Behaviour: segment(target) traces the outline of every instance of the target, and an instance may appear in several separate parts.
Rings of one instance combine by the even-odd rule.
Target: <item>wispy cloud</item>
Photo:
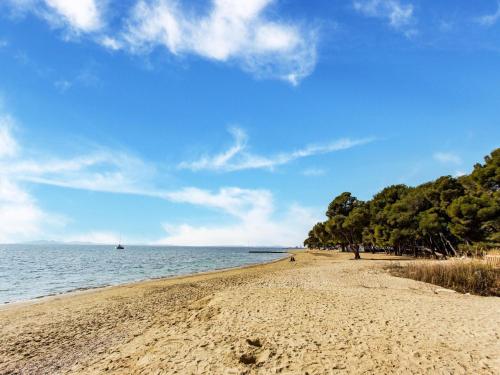
[[[100,244],[116,244],[120,242],[120,241],[124,242],[118,233],[113,232],[109,231],[92,231],[83,233],[68,235],[59,240],[66,242],[86,242]],[[130,243],[130,241],[127,242]]]
[[[178,189],[162,189],[157,187],[157,169],[140,158],[118,150],[110,150],[103,147],[95,148],[87,154],[68,157],[49,155],[43,152],[24,149],[14,136],[13,119],[3,116],[0,121],[0,242],[29,240],[50,234],[49,227],[65,226],[67,220],[60,215],[44,211],[29,192],[28,184],[40,184],[99,192],[139,195],[161,199],[174,203],[192,205],[218,211],[231,217],[232,224],[215,224],[195,226],[189,223],[177,224],[167,223],[162,226],[168,233],[164,238],[148,242],[188,245],[202,244],[207,245],[298,245],[311,225],[321,216],[318,212],[293,203],[283,214],[278,215],[274,205],[272,192],[265,189],[245,189],[237,187],[223,187],[215,191],[193,187],[186,187]],[[116,233],[106,230],[95,230],[90,232],[77,235],[51,236],[60,240],[101,242],[105,243],[116,242]],[[238,153],[244,142],[243,133],[235,132],[241,137],[234,147],[216,159],[222,165]]]
[[[141,160],[123,152],[112,152],[103,148],[97,148],[88,154],[72,157],[59,157],[49,156],[44,153],[24,149],[16,139],[14,122],[10,116],[0,116],[0,243],[14,242],[52,237],[68,241],[86,241],[104,243],[115,243],[118,236],[108,231],[94,231],[78,235],[54,236],[53,230],[64,228],[68,220],[65,216],[42,209],[28,187],[34,183],[69,188],[111,193],[138,194],[159,197],[158,191],[150,188],[144,181],[151,178],[153,168]]]
[[[307,168],[301,172],[302,174],[303,175],[309,177],[315,177],[322,176],[326,174],[326,170],[321,168]]]
[[[55,156],[34,150],[25,150],[18,142],[13,134],[14,122],[11,117],[3,115],[0,119],[0,175],[10,181],[21,182],[30,182],[46,184],[63,187],[96,191],[137,194],[141,194],[148,187],[147,183],[156,172],[155,168],[141,159],[130,154],[119,150],[110,150],[106,148],[96,146],[85,155],[77,155],[73,157]]]
[[[11,157],[15,156],[18,151],[18,145],[16,141],[12,135],[12,130],[14,122],[12,118],[4,115],[0,117],[0,158]]]
[[[272,195],[268,190],[245,189],[234,187],[220,189],[216,194],[203,189],[189,187],[178,191],[166,192],[161,196],[172,201],[182,203],[186,203],[219,209],[239,218],[245,218],[245,217],[269,215],[272,210]]]
[[[174,244],[181,245],[209,245],[240,246],[244,245],[257,246],[294,246],[301,245],[304,237],[310,227],[322,217],[320,210],[315,210],[294,204],[281,216],[275,217],[275,211],[272,201],[267,199],[268,193],[263,192],[259,203],[247,202],[253,207],[238,218],[233,223],[224,225],[206,225],[194,226],[186,223],[177,225],[164,224],[164,229],[168,234],[157,243],[170,245]]]
[[[60,93],[64,93],[71,89],[75,87],[84,87],[86,88],[99,86],[102,82],[98,74],[98,65],[91,61],[84,64],[80,70],[71,78],[60,78],[54,81],[54,86]]]
[[[69,33],[90,33],[99,31],[104,25],[104,17],[105,7],[108,1],[106,0],[75,0],[71,1],[67,0],[5,0],[14,10],[18,14],[30,12],[44,19],[53,26],[66,29]]]
[[[404,4],[397,0],[353,0],[353,5],[355,10],[368,17],[380,18],[388,20],[390,26],[397,30],[401,31],[408,37],[414,36],[417,32],[414,26],[416,22],[413,4],[409,3]]]
[[[0,243],[29,239],[41,233],[43,225],[56,222],[56,216],[45,213],[39,206],[34,198],[24,186],[14,177],[4,170],[3,166],[8,165],[12,159],[17,157],[20,151],[19,145],[13,135],[13,119],[4,115],[0,117]]]
[[[156,169],[138,158],[125,153],[103,149],[94,151],[87,155],[70,158],[39,157],[35,160],[27,158],[12,160],[4,164],[0,164],[4,172],[14,176],[20,180],[63,187],[114,193],[143,194],[148,182]]]
[[[487,27],[492,26],[497,23],[500,19],[500,1],[498,1],[497,4],[497,8],[495,12],[491,14],[484,15],[475,19],[476,22],[482,25]]]
[[[230,131],[234,139],[234,144],[226,150],[214,155],[209,156],[205,155],[194,161],[185,161],[179,164],[179,169],[189,169],[193,171],[206,170],[229,172],[250,169],[266,169],[271,170],[278,166],[286,164],[298,159],[321,154],[325,154],[347,149],[374,141],[373,138],[354,139],[344,138],[325,143],[308,145],[303,148],[288,152],[283,152],[270,156],[259,155],[250,152],[247,145],[248,137],[246,133],[240,128],[231,128]]]
[[[42,233],[42,226],[48,217],[38,205],[33,197],[20,185],[0,175],[0,243],[12,242],[24,239],[29,239]]]
[[[80,32],[90,32],[95,31],[101,28],[103,24],[102,17],[103,8],[105,1],[101,0],[79,0],[75,1],[61,0],[44,0],[48,10],[52,12],[47,16],[53,19],[53,12],[60,16],[67,25],[73,30]]]
[[[433,156],[434,159],[439,162],[443,164],[453,164],[457,165],[462,163],[460,156],[454,153],[448,152],[436,152]]]
[[[267,11],[278,0],[209,0],[209,7],[194,6],[189,1],[167,0],[138,0],[125,15],[110,11],[109,0],[5,0],[11,7],[22,13],[30,12],[46,20],[53,26],[66,30],[70,40],[72,35],[84,35],[109,50],[124,50],[136,54],[147,54],[156,48],[163,47],[176,56],[196,56],[209,60],[238,66],[258,78],[281,79],[296,85],[305,77],[312,73],[316,65],[317,43],[317,33],[315,27],[283,18]],[[112,22],[106,18],[109,13],[113,14],[117,22]]]
[[[109,36],[104,36],[99,39],[99,43],[104,47],[110,50],[115,51],[122,49],[123,46],[121,42],[120,42],[116,39]]]
[[[122,44],[135,51],[147,51],[156,46],[163,46],[175,55],[197,55],[210,60],[235,63],[258,77],[283,79],[295,84],[312,72],[316,63],[316,31],[307,30],[292,22],[286,22],[277,17],[273,19],[265,15],[265,10],[275,1],[271,0],[213,0],[208,13],[200,14],[182,7],[178,1],[168,0],[157,0],[152,2],[139,1],[132,11],[126,32],[122,36]]]
[[[59,92],[63,93],[70,89],[72,85],[73,84],[69,81],[65,79],[61,79],[54,82],[54,85]]]

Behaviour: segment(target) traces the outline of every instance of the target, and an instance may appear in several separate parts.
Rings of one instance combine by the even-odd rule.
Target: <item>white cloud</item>
[[[140,160],[122,152],[111,152],[105,149],[93,151],[90,155],[70,158],[62,158],[52,157],[30,151],[22,148],[13,135],[14,122],[10,116],[0,116],[0,243],[30,240],[40,236],[44,237],[48,235],[47,228],[56,228],[65,224],[66,219],[60,215],[44,211],[30,193],[26,185],[30,183],[39,183],[65,187],[98,191],[119,192],[137,194],[143,193],[138,190],[143,178],[147,179],[152,169]]]
[[[168,236],[157,242],[162,244],[191,245],[212,245],[235,246],[243,245],[260,246],[296,246],[301,244],[311,226],[322,216],[312,210],[294,204],[280,217],[275,217],[275,210],[271,192],[264,190],[250,190],[235,188],[227,188],[215,193],[199,190],[193,195],[197,198],[192,199],[192,192],[180,192],[187,202],[208,207],[214,207],[234,217],[235,223],[223,225],[211,225],[193,226],[185,223],[179,225],[163,224]]]
[[[95,231],[74,235],[59,236],[52,231],[66,226],[67,220],[64,216],[44,211],[26,187],[27,183],[38,183],[70,188],[117,193],[140,194],[156,196],[154,191],[143,191],[142,178],[147,179],[152,168],[148,166],[141,160],[121,152],[113,152],[103,149],[94,151],[89,155],[70,158],[60,158],[37,154],[31,157],[28,151],[20,146],[13,135],[13,121],[9,116],[0,117],[0,243],[18,242],[42,238],[59,238],[64,241],[76,241],[102,243],[116,243],[120,237],[116,233],[105,231]]]
[[[121,49],[122,48],[122,44],[116,39],[108,36],[105,36],[100,39],[99,43],[106,48],[110,50],[116,51]]]
[[[102,83],[101,79],[97,73],[97,69],[95,64],[91,63],[82,67],[78,73],[74,77],[70,78],[60,78],[54,81],[54,87],[61,93],[65,93],[70,89],[74,87],[97,87]]]
[[[7,0],[7,2],[16,13],[21,14],[30,12],[44,19],[52,25],[58,27],[67,27],[72,33],[90,33],[99,31],[104,25],[104,13],[107,0]]]
[[[102,9],[99,5],[103,5],[103,1],[95,0],[44,0],[48,8],[63,18],[65,23],[66,23],[73,29],[77,31],[88,32],[96,31],[102,27],[101,13]]]
[[[316,32],[307,31],[295,24],[277,19],[272,20],[265,15],[265,11],[275,1],[271,0],[213,0],[209,12],[202,15],[181,6],[177,0],[156,0],[154,1],[139,1],[134,8],[128,23],[128,27],[123,36],[124,44],[134,51],[147,51],[161,44],[175,55],[190,54],[221,62],[235,62],[243,68],[259,77],[283,79],[295,84],[312,72],[316,63]]]
[[[161,196],[166,199],[176,202],[193,204],[222,210],[238,218],[268,216],[272,210],[272,194],[266,190],[253,190],[237,188],[238,187],[222,188],[217,194],[206,190],[191,187],[176,191],[163,193]]]
[[[495,13],[490,14],[486,15],[476,18],[476,22],[482,25],[487,27],[492,26],[497,23],[500,19],[500,1],[498,1],[497,4],[497,8]]]
[[[398,0],[353,0],[353,5],[355,10],[368,17],[383,18],[388,20],[391,27],[404,31],[405,35],[409,37],[413,36],[417,31],[412,27],[415,23],[414,11],[414,7],[411,3],[405,4],[402,3]]]
[[[283,152],[270,156],[266,156],[254,154],[248,151],[247,146],[247,142],[248,138],[245,132],[239,128],[231,128],[230,131],[234,139],[234,144],[228,149],[218,154],[211,156],[203,156],[197,160],[188,162],[186,161],[179,164],[179,168],[184,169],[189,169],[193,171],[206,170],[230,172],[248,169],[267,169],[271,170],[278,166],[283,165],[298,159],[347,149],[373,141],[373,138],[358,139],[354,139],[345,138],[322,144],[313,144],[297,150],[289,152]]]
[[[43,223],[54,222],[53,218],[47,214],[38,206],[36,201],[22,185],[0,167],[0,243],[12,242],[30,238],[41,233]],[[5,117],[0,117],[0,164],[4,163],[9,164],[12,159],[18,154],[19,147],[12,134],[12,119]]]
[[[433,155],[434,159],[439,162],[443,164],[459,164],[461,163],[461,159],[457,154],[449,152],[438,152]]]
[[[6,116],[0,116],[0,158],[11,157],[15,156],[18,150],[18,145],[16,141],[12,135],[13,121],[10,117]]]
[[[302,171],[302,175],[309,177],[313,177],[322,176],[326,174],[326,172],[324,169],[320,168],[308,168]]]
[[[459,170],[460,171],[456,171],[454,175],[455,179],[456,178],[466,175],[467,174],[463,171]]]
[[[65,236],[63,241],[68,242],[87,242],[99,244],[115,244],[120,243],[121,239],[119,234],[113,232],[103,231],[93,231],[74,235]]]
[[[67,90],[71,88],[72,84],[70,81],[63,79],[59,80],[58,79],[55,83],[54,81],[54,85],[59,92],[63,93],[67,91]]]
[[[2,175],[0,175],[0,243],[12,242],[31,238],[41,233],[41,229],[46,215],[38,206],[33,198],[18,184]]]
[[[162,199],[175,203],[193,205],[218,211],[230,216],[234,223],[229,225],[216,225],[194,226],[188,223],[177,225],[163,225],[169,234],[159,241],[148,241],[184,245],[204,244],[209,245],[297,245],[301,243],[311,225],[318,220],[319,214],[315,215],[312,210],[293,205],[283,214],[277,215],[271,191],[263,189],[244,189],[236,187],[224,187],[215,192],[193,187],[171,190],[158,189],[155,185],[156,169],[141,159],[118,150],[96,149],[88,154],[71,157],[55,157],[22,148],[12,135],[12,120],[3,119],[0,123],[0,143],[2,152],[0,156],[0,242],[24,241],[39,238],[56,238],[67,241],[86,241],[102,243],[117,243],[117,236],[114,232],[98,230],[76,235],[66,234],[62,238],[48,229],[65,224],[59,215],[45,212],[27,190],[25,184],[32,183],[102,192],[140,195]],[[241,146],[236,145],[217,159],[223,164],[238,152]],[[235,132],[238,138],[244,144],[243,133]]]
[[[100,45],[109,50],[124,50],[134,53],[149,53],[156,48],[162,46],[172,54],[178,56],[198,56],[206,59],[238,66],[258,78],[269,78],[285,80],[296,86],[305,77],[312,73],[316,64],[317,44],[317,33],[314,27],[303,25],[296,21],[287,21],[269,10],[278,0],[206,0],[209,6],[195,6],[187,0],[138,0],[125,16],[121,16],[118,22],[112,22],[106,18],[109,0],[6,0],[13,10],[20,14],[30,12],[45,20],[55,27],[63,28],[68,32],[66,36],[85,34]]]
[[[18,143],[12,134],[13,124],[13,119],[7,116],[0,117],[0,176],[16,182],[29,182],[70,188],[104,192],[150,195],[155,195],[155,190],[150,188],[149,184],[156,173],[156,169],[141,159],[128,153],[116,149],[112,150],[95,146],[85,154],[73,156],[55,156],[29,149],[23,149]]]
[[[63,187],[95,191],[134,194],[144,194],[146,184],[154,173],[154,168],[138,158],[122,152],[103,149],[92,152],[87,155],[70,158],[59,158],[40,156],[36,159],[23,158],[0,165],[4,172],[15,176],[20,180]]]

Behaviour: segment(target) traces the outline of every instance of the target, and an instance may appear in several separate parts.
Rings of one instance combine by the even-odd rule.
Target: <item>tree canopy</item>
[[[478,245],[489,246],[498,246],[500,242],[500,149],[495,149],[490,155],[486,156],[483,163],[476,164],[471,174],[459,177],[444,176],[430,182],[414,187],[403,185],[392,185],[375,194],[371,200],[365,202],[358,199],[349,192],[343,192],[332,200],[326,211],[326,221],[315,224],[303,244],[310,248],[330,248],[337,247],[355,252],[358,258],[361,245],[366,250],[383,250],[400,254],[431,254],[454,255]]]

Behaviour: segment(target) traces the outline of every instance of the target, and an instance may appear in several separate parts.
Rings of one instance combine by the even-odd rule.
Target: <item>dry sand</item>
[[[500,374],[500,298],[463,295],[447,291],[437,286],[391,276],[382,268],[394,258],[366,254],[364,260],[352,262],[350,254],[300,253],[295,263],[283,261],[260,266],[181,278],[151,281],[53,298],[33,303],[8,306],[0,309],[0,373],[159,374],[364,374]]]

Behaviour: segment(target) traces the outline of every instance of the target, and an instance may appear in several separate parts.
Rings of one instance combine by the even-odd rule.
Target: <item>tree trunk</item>
[[[355,244],[357,245],[353,245],[353,249],[355,256],[355,260],[361,259],[359,249],[359,245]]]
[[[432,251],[432,253],[435,259],[438,259],[438,257],[435,251],[435,249],[434,244],[432,240],[432,236],[430,234],[429,236],[430,248]]]
[[[448,239],[441,233],[440,234],[441,236],[448,245],[453,252],[455,257],[456,255],[457,257],[457,252],[456,250]]]
[[[440,232],[440,239],[441,243],[443,246],[443,247],[444,254],[445,260],[449,254],[446,244],[444,241],[442,234]]]

